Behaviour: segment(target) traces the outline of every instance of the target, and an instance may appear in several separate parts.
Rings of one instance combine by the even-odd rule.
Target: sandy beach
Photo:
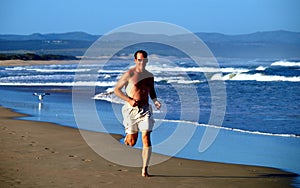
[[[82,138],[78,130],[49,123],[20,120],[13,119],[23,115],[2,107],[0,109],[1,158],[0,169],[0,187],[106,187],[145,187],[291,187],[292,180],[295,175],[278,169],[250,166],[226,164],[173,158],[161,164],[150,167],[149,171],[152,176],[148,178],[140,177],[140,168],[131,168],[117,165],[105,160],[95,153],[85,142]]]

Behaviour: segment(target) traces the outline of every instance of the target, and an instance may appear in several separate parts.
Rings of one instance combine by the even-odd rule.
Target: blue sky
[[[49,0],[1,0],[0,5],[0,34],[21,34],[44,33],[58,33],[76,31],[82,31],[94,34],[103,34],[123,25],[143,21],[160,21],[167,22],[181,26],[193,32],[215,32],[227,34],[242,34],[260,31],[285,30],[300,32],[300,0],[169,0],[150,0],[146,1],[140,0]]]

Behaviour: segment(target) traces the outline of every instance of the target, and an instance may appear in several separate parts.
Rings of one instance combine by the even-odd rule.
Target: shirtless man
[[[153,101],[157,109],[160,109],[161,104],[156,98],[156,93],[154,87],[154,78],[153,74],[146,70],[145,68],[148,61],[147,56],[147,52],[139,49],[134,55],[135,66],[124,73],[117,83],[114,91],[115,95],[126,101],[122,109],[122,112],[124,120],[123,123],[125,127],[126,136],[124,141],[126,145],[133,146],[135,145],[138,137],[138,131],[142,131],[142,141],[143,145],[142,156],[143,159],[142,176],[147,177],[149,176],[148,171],[148,166],[152,150],[151,145],[150,134],[154,125],[154,121],[151,107],[149,104],[149,96]],[[123,87],[125,87],[126,93],[121,92]]]

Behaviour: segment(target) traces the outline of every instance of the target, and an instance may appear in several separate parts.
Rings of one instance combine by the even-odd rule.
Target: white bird
[[[42,101],[45,95],[50,95],[50,93],[33,93],[33,95],[38,96],[39,101]]]

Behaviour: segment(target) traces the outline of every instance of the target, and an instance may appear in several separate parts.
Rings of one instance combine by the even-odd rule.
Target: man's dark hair
[[[135,52],[134,57],[136,59],[137,59],[137,55],[138,53],[142,53],[144,58],[147,58],[148,55],[146,51],[142,50],[139,50]]]

